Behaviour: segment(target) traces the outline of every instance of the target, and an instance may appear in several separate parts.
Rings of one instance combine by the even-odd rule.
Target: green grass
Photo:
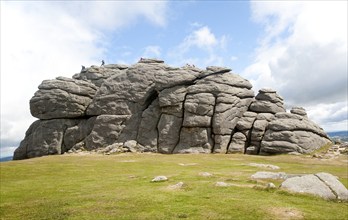
[[[333,160],[321,160],[304,156],[268,156],[270,157],[243,155],[177,155],[143,154],[121,154],[108,156],[98,155],[71,155],[51,156],[20,161],[5,162],[0,164],[1,172],[1,192],[0,213],[1,219],[181,219],[348,219],[348,203],[327,201],[317,197],[306,195],[292,194],[278,189],[274,190],[264,190],[267,181],[256,181],[248,179],[254,172],[265,170],[260,168],[248,166],[250,162],[274,164],[281,167],[280,172],[293,173],[305,173],[328,172],[339,177],[341,182],[348,187],[348,178],[347,157],[343,157]],[[152,183],[151,179],[159,174],[169,177],[169,181],[158,183]],[[184,181],[185,187],[179,190],[170,190],[166,187]],[[218,181],[223,181],[234,185],[229,187],[217,187],[213,185]],[[211,177],[198,176],[199,172],[209,172],[215,175]],[[271,181],[279,186],[281,181]]]
[[[333,145],[334,144],[330,142],[328,143],[314,151],[309,154],[308,155],[314,156],[312,155],[326,153]]]

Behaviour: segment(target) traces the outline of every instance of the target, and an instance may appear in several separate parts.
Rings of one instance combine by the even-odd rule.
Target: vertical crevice
[[[156,90],[152,90],[146,99],[144,106],[145,104],[145,108],[142,110],[145,111],[158,97],[158,92]]]
[[[249,131],[249,135],[248,133],[247,138],[246,144],[244,150],[244,154],[246,154],[246,149],[250,146],[251,142],[251,139],[252,131],[254,127],[254,123],[255,123],[257,119],[256,118],[258,117],[255,117],[255,118]]]
[[[212,142],[212,146],[211,153],[213,153],[215,149],[215,135],[213,127],[214,118],[216,109],[217,101],[217,97],[216,95],[211,93],[214,97],[214,101],[213,110],[211,118],[210,126],[211,130],[211,136],[210,134],[213,144]]]
[[[227,146],[226,153],[227,154],[229,149],[232,142],[233,135],[237,132],[239,132],[239,131],[236,127],[235,125],[235,128],[232,130],[229,141]]]
[[[63,132],[62,133],[62,138],[61,149],[61,153],[59,154],[64,154],[66,149],[65,143],[64,139],[66,131],[68,128],[64,128]]]
[[[152,106],[154,102],[155,102],[158,97],[158,92],[156,90],[152,90],[149,95],[146,99],[145,103],[145,107],[142,109],[141,114],[137,128],[136,140],[138,141],[139,137],[139,134],[140,126],[144,118],[143,115],[143,113],[149,109],[151,106],[153,109],[153,106]]]
[[[178,133],[179,135],[178,141],[177,142],[173,148],[171,152],[171,154],[174,154],[172,153],[176,151],[175,150],[180,142],[181,136],[181,131],[183,127],[184,118],[185,114],[185,105],[188,93],[186,93],[184,97],[184,99],[182,103],[182,119],[180,128]]]
[[[157,139],[157,143],[156,146],[157,152],[161,152],[159,150],[159,138],[160,132],[158,128],[159,123],[163,113],[162,112],[160,109],[161,114],[160,112],[160,114],[156,124]]]
[[[257,152],[257,155],[259,155],[261,150],[261,145],[265,134],[268,129],[267,130],[268,126],[268,123],[267,125],[264,132],[263,133],[262,137],[261,135],[260,145]]]
[[[74,121],[74,123],[72,126],[71,123],[69,127],[69,125],[65,125],[63,128],[62,132],[62,136],[61,147],[60,145],[61,153],[59,154],[63,154],[68,151],[67,148],[66,144],[65,143],[65,135],[68,129],[74,127],[74,126],[78,126],[82,121],[83,119],[78,121]],[[80,132],[82,132],[81,129]],[[76,140],[76,137],[75,138]]]

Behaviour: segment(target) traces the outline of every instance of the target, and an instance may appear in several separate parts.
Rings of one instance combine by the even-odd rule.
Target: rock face
[[[264,133],[264,137],[261,146],[260,154],[274,154],[279,153],[290,152],[309,153],[313,151],[313,146],[323,146],[327,141],[327,137],[325,133],[319,126],[315,124],[311,121],[305,116],[301,116],[297,114],[287,113],[275,113],[275,119],[271,121],[268,125],[268,130]]]
[[[61,154],[70,150],[79,149],[91,150],[107,148],[112,145],[127,145],[126,148],[141,152],[178,153],[229,153],[274,154],[293,152],[305,153],[313,151],[330,141],[324,131],[308,119],[305,110],[299,107],[293,108],[290,113],[286,113],[282,98],[272,89],[263,89],[255,96],[249,81],[232,72],[228,67],[208,67],[204,70],[188,66],[180,68],[168,66],[162,60],[144,59],[131,66],[111,64],[102,67],[92,66],[73,76],[74,79],[59,77],[55,80],[44,80],[30,102],[31,115],[40,119],[32,124],[26,133],[25,138],[15,152],[14,159],[23,159],[52,154]]]
[[[281,188],[294,192],[301,193],[307,193],[320,196],[325,199],[336,199],[348,201],[348,191],[345,187],[337,178],[332,175],[328,173],[318,173],[316,174],[312,174],[299,177],[293,177],[286,180],[281,184]]]
[[[264,171],[260,171],[256,173],[251,176],[252,179],[286,179],[287,177],[286,173],[282,172],[272,172]]]
[[[42,119],[72,118],[82,117],[85,116],[86,109],[91,102],[97,90],[97,87],[90,83],[85,81],[71,79],[62,77],[58,77],[57,79],[53,80],[44,80],[39,87],[39,90],[35,93],[33,98],[30,101],[30,106],[31,114],[35,117]]]

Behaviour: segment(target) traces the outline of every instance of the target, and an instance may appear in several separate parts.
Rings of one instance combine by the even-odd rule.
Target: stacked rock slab
[[[240,152],[250,154],[260,154],[261,144],[264,134],[268,126],[269,122],[273,120],[276,113],[281,112],[285,112],[285,109],[283,105],[283,98],[278,95],[275,90],[269,89],[261,89],[258,94],[249,106],[248,111],[244,113],[243,117],[238,121],[236,128],[232,137],[231,143],[229,147],[229,152],[233,153],[236,152]]]
[[[312,144],[321,145],[329,141],[323,130],[308,120],[303,108],[294,108],[291,113],[285,113],[282,98],[273,90],[263,88],[255,98],[251,83],[224,67],[208,67],[204,70],[187,66],[180,68],[168,66],[162,60],[143,59],[131,66],[118,65],[92,66],[73,76],[74,79],[59,77],[55,80],[44,80],[30,102],[31,114],[40,119],[32,124],[28,130],[24,139],[15,152],[14,159],[22,159],[53,154],[61,154],[72,149],[94,150],[132,142],[132,150],[165,153],[235,153],[270,154],[294,151],[304,153],[321,146],[308,146]],[[285,132],[292,132],[292,139],[284,139]],[[285,119],[287,123],[282,124]]]
[[[92,100],[97,90],[96,86],[88,82],[84,81],[71,79],[63,77],[59,77],[53,80],[44,80],[39,87],[39,90],[35,93],[34,97],[30,101],[30,106],[31,114],[35,117],[42,119],[72,118],[76,118],[85,116],[85,110]]]
[[[309,153],[328,143],[328,137],[326,133],[317,125],[308,119],[306,115],[301,112],[301,114],[286,113],[284,112],[275,114],[275,118],[270,122],[268,126],[268,130],[265,132],[263,140],[261,144],[261,154],[275,154],[284,153],[288,152]]]

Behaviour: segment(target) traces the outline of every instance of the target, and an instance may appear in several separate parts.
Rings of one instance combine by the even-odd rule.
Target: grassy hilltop
[[[272,182],[278,187],[282,181],[271,180],[267,181],[251,180],[250,176],[258,171],[272,171],[267,169],[249,166],[248,163],[261,163],[278,165],[281,169],[274,172],[281,172],[301,174],[306,173],[328,172],[339,177],[341,182],[348,188],[348,177],[347,156],[332,160],[323,160],[302,156],[292,156],[288,155],[267,157],[244,155],[171,155],[149,154],[121,154],[108,156],[100,155],[71,155],[51,156],[20,161],[5,162],[0,164],[1,172],[1,192],[0,213],[1,219],[182,219],[348,219],[348,203],[333,201],[327,201],[314,196],[293,194],[277,189],[272,190],[264,188],[268,182]],[[170,179],[166,182],[154,183],[150,181],[157,175],[165,175]],[[183,189],[171,189],[167,187],[183,181],[184,185]],[[231,183],[230,187],[218,187],[214,184],[220,181]],[[200,176],[199,172],[208,172],[214,175],[209,177]]]

